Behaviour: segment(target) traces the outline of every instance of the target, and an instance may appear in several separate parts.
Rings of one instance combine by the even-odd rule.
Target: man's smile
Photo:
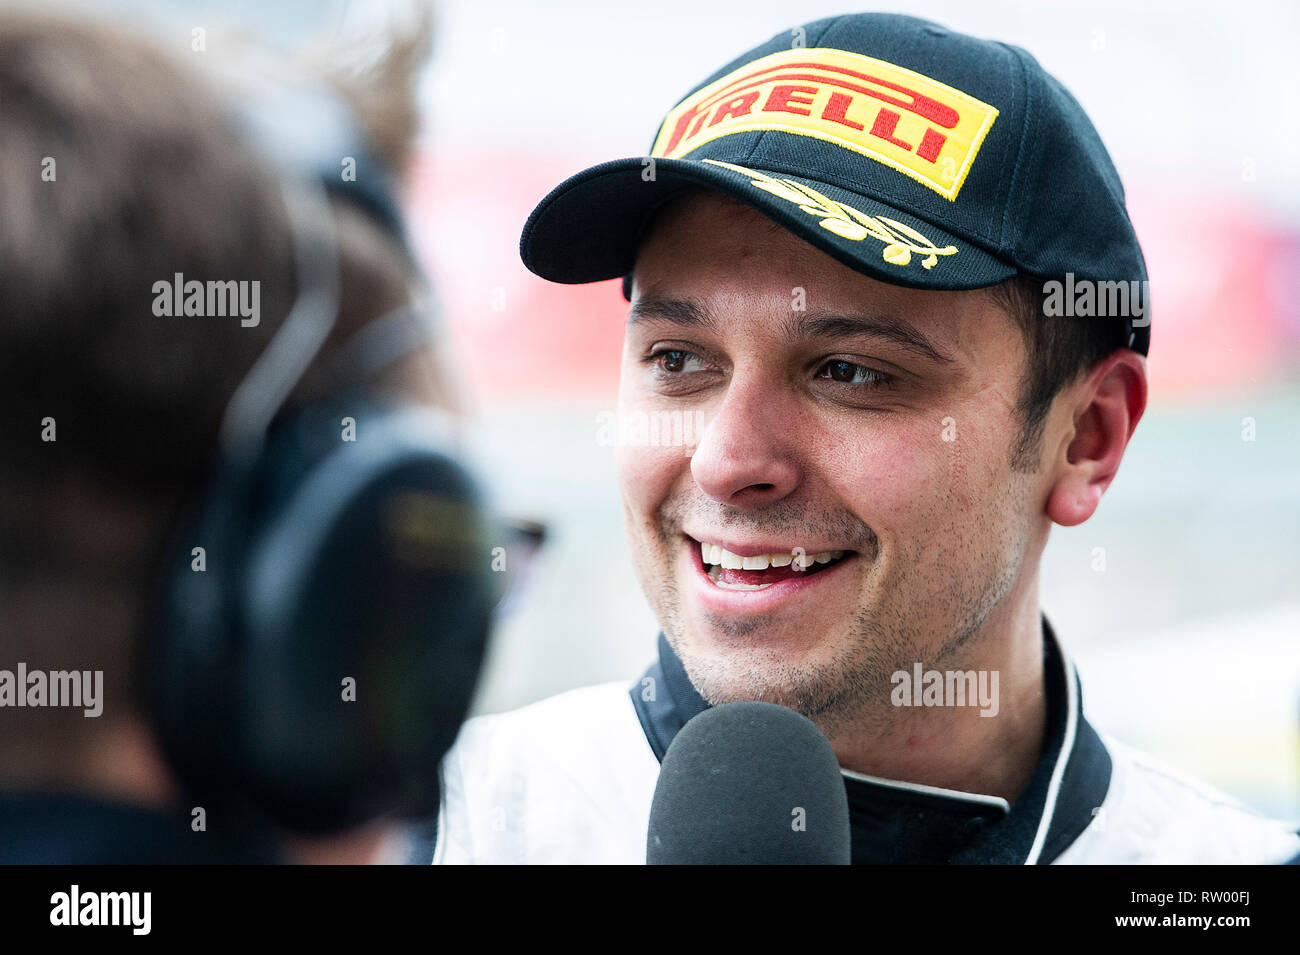
[[[840,568],[855,561],[858,553],[850,549],[814,549],[797,544],[763,541],[744,543],[733,541],[721,542],[682,534],[683,555],[693,567],[694,590],[710,609],[729,613],[768,613],[806,594],[825,591],[825,585],[843,576]]]

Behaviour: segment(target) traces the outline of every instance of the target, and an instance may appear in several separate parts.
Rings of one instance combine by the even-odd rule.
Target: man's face
[[[641,583],[671,643],[699,691],[712,703],[757,698],[790,706],[817,720],[828,734],[840,720],[887,716],[891,672],[978,659],[1012,594],[1033,585],[1046,526],[1039,476],[1011,468],[1022,420],[1016,406],[1025,359],[1023,339],[1009,316],[984,292],[923,292],[875,281],[840,264],[749,208],[700,192],[667,208],[649,233],[637,259],[619,390],[622,420],[652,422],[648,440],[621,443],[617,463],[630,548]],[[692,449],[664,441],[669,423],[699,440]]]

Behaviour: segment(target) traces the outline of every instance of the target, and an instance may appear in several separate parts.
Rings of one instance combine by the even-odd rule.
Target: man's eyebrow
[[[628,316],[628,325],[647,320],[665,320],[679,325],[713,330],[715,324],[712,314],[702,305],[692,300],[667,298],[649,295],[640,297],[630,308]]]
[[[853,335],[870,335],[892,342],[938,364],[953,364],[954,359],[945,354],[915,326],[895,316],[884,315],[801,314],[792,316],[784,322],[784,333],[788,339],[843,337]]]
[[[868,335],[890,341],[936,364],[953,364],[954,359],[945,354],[923,333],[909,322],[891,315],[859,315],[816,313],[795,313],[782,322],[782,334],[789,341],[813,338],[827,338]],[[641,321],[660,320],[683,326],[714,330],[717,325],[711,312],[698,301],[647,295],[640,298],[631,306],[628,316],[629,326]]]

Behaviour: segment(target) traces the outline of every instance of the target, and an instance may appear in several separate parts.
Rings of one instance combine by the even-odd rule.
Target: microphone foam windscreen
[[[652,803],[647,844],[647,864],[850,864],[850,826],[845,786],[837,760],[828,741],[811,721],[790,709],[770,703],[740,702],[715,705],[691,719],[675,737],[665,755]]]

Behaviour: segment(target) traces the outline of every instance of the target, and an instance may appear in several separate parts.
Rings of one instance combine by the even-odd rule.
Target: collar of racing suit
[[[1046,864],[1054,861],[1092,822],[1109,788],[1112,760],[1099,736],[1082,715],[1081,689],[1077,673],[1045,617],[1042,621],[1047,728],[1043,750],[1030,782],[1012,807],[999,797],[967,793],[844,772],[850,816],[853,864]],[[673,738],[688,720],[709,706],[693,687],[680,661],[661,632],[658,638],[659,658],[629,692],[647,739],[660,762]],[[666,693],[642,694],[644,685],[664,687]]]

